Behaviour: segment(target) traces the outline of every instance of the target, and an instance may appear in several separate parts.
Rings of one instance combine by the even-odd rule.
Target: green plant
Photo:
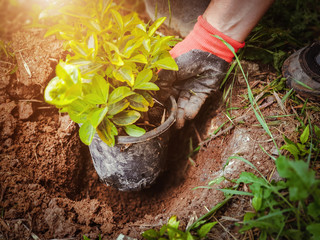
[[[281,147],[281,149],[285,149],[286,150],[292,154],[296,160],[300,159],[304,159],[308,156],[308,159],[312,159],[317,160],[320,151],[319,147],[320,139],[320,130],[318,126],[314,124],[313,128],[309,126],[312,126],[310,125],[306,125],[299,139],[300,141],[296,143],[292,141],[285,136],[284,137],[286,144]],[[314,134],[310,134],[310,129],[313,130]],[[313,153],[313,157],[311,156]]]
[[[172,216],[168,221],[168,223],[163,225],[159,231],[152,229],[150,229],[142,233],[142,235],[145,239],[150,240],[167,240],[165,239],[172,240],[191,240],[202,239],[206,237],[209,232],[212,228],[217,222],[213,222],[205,223],[207,221],[201,221],[197,223],[199,224],[194,225],[192,229],[196,231],[195,236],[191,234],[190,230],[183,231],[179,230],[179,221],[177,221],[177,217],[176,216]]]
[[[48,84],[45,90],[45,101],[61,109],[61,112],[67,112],[72,120],[81,125],[79,132],[80,139],[89,146],[95,133],[105,142],[112,147],[115,143],[115,138],[122,128],[129,136],[140,136],[145,133],[145,129],[139,127],[135,124],[148,109],[153,106],[153,91],[160,90],[156,84],[158,69],[177,70],[177,65],[168,52],[173,40],[172,36],[161,36],[155,32],[166,18],[159,18],[151,26],[143,22],[135,12],[126,13],[120,7],[109,0],[74,0],[63,4],[57,10],[57,6],[51,6],[40,14],[40,18],[45,18],[56,23],[49,28],[45,36],[55,34],[57,38],[65,40],[64,47],[70,52],[65,61],[60,61],[56,68],[56,76]]]
[[[276,165],[278,173],[284,180],[276,182],[274,181],[270,182],[255,168],[262,177],[259,177],[250,172],[242,172],[236,182],[239,184],[247,184],[251,192],[246,192],[227,189],[218,189],[225,193],[243,195],[252,197],[252,206],[254,210],[246,213],[243,222],[237,225],[242,225],[240,232],[242,233],[257,227],[260,231],[260,239],[267,239],[267,236],[277,239],[284,237],[287,239],[318,239],[319,235],[320,217],[320,181],[316,179],[314,170],[310,169],[307,162],[300,160],[291,160],[284,156],[279,156],[276,161]]]

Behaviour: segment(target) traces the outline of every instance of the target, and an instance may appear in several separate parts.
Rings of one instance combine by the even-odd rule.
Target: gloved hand
[[[178,71],[161,70],[159,73],[159,79],[158,84],[161,89],[157,95],[162,100],[167,99],[170,95],[174,95],[177,99],[178,108],[176,126],[178,129],[183,127],[186,120],[191,120],[196,116],[206,99],[218,89],[226,73],[229,63],[233,58],[233,54],[224,43],[213,35],[218,35],[234,47],[235,51],[244,46],[244,43],[240,43],[223,34],[211,26],[206,20],[199,16],[198,21],[194,28],[186,38],[175,46],[170,52],[171,56],[174,57],[179,69]]]

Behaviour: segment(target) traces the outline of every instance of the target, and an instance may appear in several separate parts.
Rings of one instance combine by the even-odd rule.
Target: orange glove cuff
[[[198,20],[193,29],[184,40],[177,44],[170,52],[171,56],[175,58],[194,49],[196,49],[211,53],[223,59],[228,62],[231,62],[234,56],[232,52],[228,48],[222,41],[213,35],[218,35],[233,47],[236,53],[240,48],[244,47],[245,43],[241,43],[227,36],[216,29],[212,26],[201,16],[199,16]]]

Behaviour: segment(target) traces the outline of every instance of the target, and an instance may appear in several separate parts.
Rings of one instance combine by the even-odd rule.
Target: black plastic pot
[[[304,97],[319,101],[320,99],[320,41],[313,43],[310,45],[299,50],[290,56],[286,59],[283,65],[282,70],[284,76],[287,80],[287,86],[294,89],[298,93]]]
[[[158,176],[164,169],[167,154],[170,131],[169,130],[175,121],[176,119],[177,105],[174,98],[170,96],[170,100],[166,107],[169,113],[169,116],[163,124],[140,137],[121,136],[117,137],[117,141],[115,147],[110,147],[101,140],[97,134],[94,137],[93,141],[89,147],[94,166],[100,178],[104,183],[121,191],[137,191],[148,187],[153,184]]]

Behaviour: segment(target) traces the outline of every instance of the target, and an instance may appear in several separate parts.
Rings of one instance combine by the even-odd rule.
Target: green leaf
[[[123,26],[124,28],[123,22],[122,15],[121,17],[120,13],[113,9],[111,9],[111,12],[119,27],[121,32],[123,31]]]
[[[98,42],[97,35],[95,34],[91,34],[89,38],[88,39],[88,43],[87,45],[88,49],[92,49],[94,50],[92,55],[93,59],[96,55],[97,57],[98,52]]]
[[[95,32],[101,32],[102,30],[100,24],[99,24],[97,19],[94,19],[86,21],[87,24],[86,25],[87,27]]]
[[[254,196],[252,193],[248,192],[241,191],[229,189],[216,189],[223,192],[227,194],[234,194],[241,195],[250,196]]]
[[[88,57],[88,55],[92,53],[92,50],[89,50],[86,44],[84,43],[79,43],[73,40],[71,40],[70,42],[69,40],[69,45],[74,53],[79,56],[82,57],[86,57],[84,58]]]
[[[79,130],[79,132],[80,138],[83,143],[87,145],[90,145],[94,136],[94,135],[96,132],[95,128],[94,128],[90,122],[91,121],[86,121],[86,122],[82,124]]]
[[[156,230],[151,229],[144,231],[142,234],[143,237],[148,240],[159,240],[157,239],[161,236]]]
[[[54,78],[50,80],[50,81],[45,89],[44,96],[46,102],[50,104],[57,105],[63,105],[72,102],[72,100],[69,102],[64,102],[64,95],[67,89],[67,87],[65,83],[62,79],[58,77],[54,77]]]
[[[100,124],[97,129],[97,132],[101,140],[105,142],[108,146],[112,146],[111,147],[115,145],[115,136],[119,134],[118,133],[116,126],[109,120],[110,119],[104,118]]]
[[[122,82],[127,82],[130,87],[131,85],[131,88],[134,84],[134,76],[132,72],[132,68],[129,66],[125,66],[118,69],[118,70],[113,72],[114,77],[118,80]]]
[[[120,54],[115,53],[113,58],[111,59],[110,60],[111,64],[115,65],[116,66],[123,66],[124,64],[124,62],[121,57]]]
[[[144,39],[145,38],[141,37],[137,39],[136,38],[129,40],[126,44],[122,52],[122,53],[126,58],[130,58],[132,53],[138,48],[142,45]]]
[[[169,70],[178,71],[178,66],[175,61],[172,57],[167,57],[163,58],[159,60],[152,64],[152,66],[157,67],[163,69]]]
[[[146,132],[146,130],[135,125],[126,125],[128,126],[124,126],[124,129],[126,133],[130,136],[137,137],[139,137],[145,134]]]
[[[67,64],[62,61],[60,61],[58,65],[56,67],[56,75],[65,82],[67,86],[70,86],[81,82],[81,76],[78,68],[70,64]]]
[[[195,239],[191,234],[190,232],[187,232],[186,235],[187,239],[186,237],[186,240],[195,240]]]
[[[83,236],[83,240],[91,240],[89,238],[84,235]]]
[[[147,92],[146,91],[143,91],[139,93],[149,102],[149,107],[153,107],[154,103],[153,97]]]
[[[168,226],[169,226],[173,228],[178,229],[179,225],[179,221],[177,221],[177,217],[176,216],[172,216],[168,221]]]
[[[256,213],[252,212],[246,212],[244,216],[243,221],[248,221],[253,219],[256,215]]]
[[[91,105],[89,105],[82,100],[78,99],[77,99],[67,106],[67,111],[70,117],[74,122],[79,123],[83,123],[87,121],[88,120],[87,118],[90,112],[89,110],[91,107]]]
[[[315,184],[315,172],[309,168],[308,163],[301,160],[292,161],[288,159],[284,156],[277,157],[276,163],[277,169],[279,173],[280,177],[287,178],[287,183],[289,187],[289,192],[290,200],[294,201],[301,200],[305,200],[311,193],[312,186]]]
[[[130,96],[126,99],[129,101],[130,105],[131,108],[136,110],[139,111],[144,112],[148,111],[149,102],[141,95],[139,94],[135,94]]]
[[[320,205],[315,202],[313,202],[309,204],[307,208],[308,212],[308,215],[312,216],[315,220],[319,218],[320,216]]]
[[[159,55],[163,50],[167,50],[169,47],[168,43],[173,39],[173,36],[165,36],[167,37],[162,37],[157,40],[153,47],[153,49],[151,55],[154,56]]]
[[[138,73],[138,74],[135,81],[134,87],[136,87],[140,85],[141,84],[148,82],[152,79],[153,73],[152,75],[152,70],[148,69],[145,69]]]
[[[145,69],[142,71],[138,73],[140,74],[137,75],[133,89],[150,90],[159,90],[159,87],[155,84],[151,82],[149,82],[152,78],[153,74],[151,70],[149,69]]]
[[[69,86],[66,84],[64,80],[58,77],[56,77],[51,80],[50,81],[45,89],[44,96],[46,102],[50,104],[56,105],[58,107],[65,106],[71,103],[78,98],[79,94],[80,96],[82,91],[80,83]]]
[[[160,236],[163,236],[167,230],[167,226],[168,225],[164,224],[159,231]]]
[[[98,128],[97,127],[101,122],[106,115],[108,111],[108,107],[104,107],[106,108],[97,108],[92,111],[89,116],[89,119],[94,128]]]
[[[313,236],[312,240],[320,240],[320,223],[311,223],[311,224],[307,226],[307,228],[308,232],[312,234]]]
[[[138,112],[133,110],[125,110],[116,115],[112,118],[112,121],[119,126],[123,126],[130,125],[136,122],[141,116],[142,115]]]
[[[137,89],[144,90],[155,91],[159,90],[159,88],[156,84],[151,82],[146,82],[148,83],[144,83],[134,88]]]
[[[110,42],[105,42],[104,45],[105,43],[104,48],[105,48],[109,51],[113,51],[118,54],[120,54],[120,52],[117,46],[114,44]]]
[[[89,103],[92,104],[96,105],[97,104],[103,104],[105,103],[101,97],[95,93],[89,93],[91,94],[86,94],[83,98],[84,101]]]
[[[109,85],[103,77],[99,75],[95,75],[92,81],[92,85],[94,90],[97,95],[101,100],[102,103],[101,104],[105,103],[108,101],[109,89]]]
[[[165,21],[166,17],[163,17],[159,18],[149,27],[148,32],[148,36],[151,37],[156,31],[164,21]]]
[[[262,178],[257,177],[257,176],[250,172],[242,172],[240,175],[240,176],[237,181],[237,183],[241,183],[242,182],[247,184],[256,183],[258,185],[265,186],[263,187],[268,187],[268,182]]]
[[[112,91],[109,97],[109,102],[108,100],[109,105],[117,102],[120,101],[125,98],[133,94],[134,94],[129,87],[119,87]]]
[[[146,64],[148,63],[146,56],[145,56],[142,54],[138,54],[134,56],[133,56],[126,60],[126,61],[130,62],[134,62]]]
[[[130,104],[128,100],[124,99],[122,99],[122,100],[115,103],[109,105],[108,115],[115,115],[127,108]]]
[[[206,237],[206,236],[212,228],[213,226],[217,224],[217,222],[211,222],[206,224],[205,224],[202,226],[201,227],[197,232],[200,238],[202,238]]]
[[[302,144],[305,144],[307,141],[309,137],[310,130],[309,129],[309,125],[307,125],[300,137],[300,140]]]
[[[254,196],[252,200],[252,205],[256,211],[259,211],[261,209],[263,198],[263,188],[259,186],[259,189],[256,191],[255,192]]]
[[[283,149],[288,151],[293,155],[295,159],[298,159],[299,158],[299,154],[300,152],[298,148],[295,144],[288,144],[284,145],[279,149],[283,150]]]
[[[83,77],[93,73],[97,73],[99,69],[100,70],[103,66],[103,64],[101,63],[91,62],[90,64],[79,66],[79,69]]]
[[[151,43],[150,39],[146,39],[143,41],[143,45],[146,51],[149,52],[150,52],[151,48]]]
[[[75,33],[74,32],[74,27],[71,26],[66,24],[57,24],[49,28],[45,35],[44,34],[44,38],[45,38],[51,35],[58,33],[61,35],[61,33],[68,33],[72,35]],[[67,40],[70,40],[74,38],[71,35],[71,38],[67,38]]]

